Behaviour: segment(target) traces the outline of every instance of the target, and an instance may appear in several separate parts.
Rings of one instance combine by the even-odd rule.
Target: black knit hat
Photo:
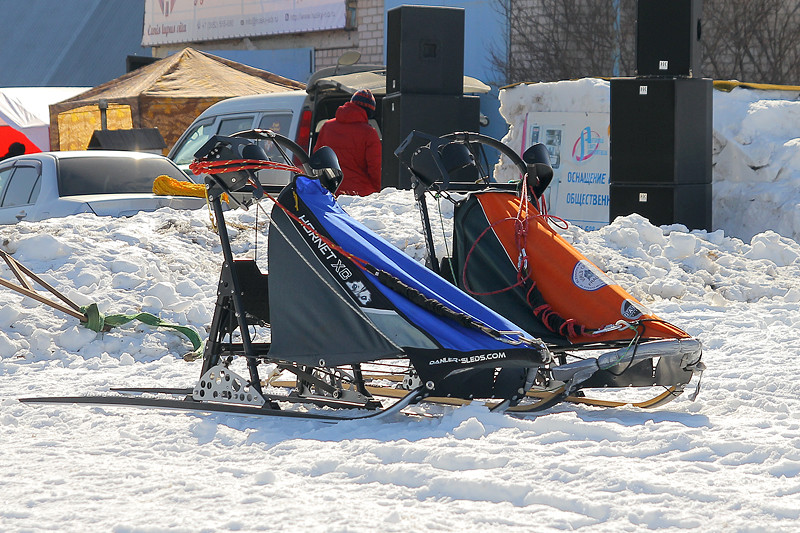
[[[366,110],[368,117],[373,117],[375,112],[376,104],[375,98],[369,89],[361,89],[354,94],[351,98],[351,102],[355,103]]]

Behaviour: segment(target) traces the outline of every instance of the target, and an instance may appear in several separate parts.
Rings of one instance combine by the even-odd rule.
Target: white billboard
[[[154,46],[168,44],[217,40],[346,28],[346,0],[146,0],[143,30],[142,46]]]
[[[550,213],[587,230],[593,230],[609,224],[609,199],[610,195],[609,180],[609,133],[610,115],[606,113],[560,112],[530,112],[526,116],[524,147],[540,142],[547,146],[554,171],[554,177],[546,196]]]

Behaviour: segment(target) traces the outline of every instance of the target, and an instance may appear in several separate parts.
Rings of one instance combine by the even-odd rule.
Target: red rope
[[[564,337],[571,338],[587,335],[593,335],[595,331],[579,323],[573,318],[566,319],[559,314],[545,301],[540,293],[535,293],[536,286],[535,281],[526,293],[526,299],[531,308],[534,315],[547,329]],[[533,302],[531,297],[535,294],[539,297],[540,302]]]
[[[189,165],[193,173],[198,174],[205,172],[210,174],[243,170],[272,169],[283,170],[305,175],[305,170],[296,166],[270,161],[249,159],[245,160],[194,161]],[[371,272],[368,268],[369,264],[364,260],[348,252],[313,228],[290,211],[268,192],[264,190],[264,194],[290,218],[307,230],[315,235],[328,246],[337,251],[349,259],[360,268],[366,272]],[[250,185],[256,186],[252,178],[247,178]]]
[[[509,217],[496,221],[483,230],[474,241],[465,258],[462,270],[462,285],[467,293],[472,295],[489,296],[502,293],[523,285],[532,276],[528,271],[528,258],[525,246],[529,229],[529,221],[531,217],[528,213],[527,173],[523,178],[519,209],[515,217]],[[479,242],[487,233],[498,225],[507,221],[514,221],[515,243],[519,253],[516,266],[517,276],[517,281],[513,284],[497,290],[486,292],[479,292],[471,290],[467,278],[467,267],[470,259]]]
[[[467,278],[467,266],[472,254],[475,250],[479,241],[491,230],[501,223],[508,221],[516,220],[516,218],[508,217],[495,222],[483,230],[474,241],[464,260],[464,266],[462,269],[462,284],[465,290],[468,294],[485,296],[498,294],[510,290],[519,286],[523,285],[526,279],[519,279],[519,272],[518,275],[518,281],[511,285],[494,291],[486,292],[481,292],[473,291],[469,286]]]
[[[518,251],[517,266],[517,282],[523,282],[528,276],[528,258],[526,246],[529,227],[528,206],[528,197],[527,174],[523,177],[519,208],[515,222],[515,242]]]
[[[189,167],[194,174],[208,173],[210,174],[226,172],[233,172],[241,170],[253,170],[270,169],[287,171],[301,174],[305,174],[304,170],[296,166],[272,161],[260,160],[243,159],[239,160],[213,161],[196,161],[191,163]]]
[[[542,218],[546,224],[550,225],[551,221],[557,221],[553,224],[560,229],[565,230],[569,227],[569,223],[566,220],[554,215],[549,214],[547,204],[547,203],[543,194],[539,199],[538,207],[539,213],[537,216]]]
[[[516,216],[504,218],[491,224],[480,233],[473,243],[465,258],[462,274],[462,285],[466,292],[474,296],[489,296],[499,294],[523,285],[530,279],[531,283],[526,295],[526,299],[531,308],[534,315],[548,330],[568,338],[573,338],[585,335],[592,335],[594,331],[579,323],[573,318],[566,319],[554,311],[550,305],[543,300],[541,294],[536,291],[536,284],[528,267],[528,256],[526,248],[530,219],[540,217],[548,226],[551,221],[559,221],[555,225],[563,230],[569,226],[566,221],[547,212],[547,205],[543,195],[539,199],[539,212],[531,216],[529,209],[530,204],[528,199],[527,174],[522,181],[519,209]],[[506,287],[497,290],[486,292],[473,291],[469,286],[467,278],[467,265],[480,240],[498,225],[507,221],[514,221],[515,244],[519,253],[516,266],[517,276],[516,282]],[[541,303],[530,301],[535,290]]]

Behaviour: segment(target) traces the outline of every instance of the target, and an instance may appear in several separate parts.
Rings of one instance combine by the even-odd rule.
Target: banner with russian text
[[[346,0],[211,0],[146,0],[142,46],[153,46],[174,43],[208,41],[291,33],[308,32],[345,28],[347,24]]]
[[[546,196],[551,213],[587,230],[597,229],[609,223],[609,133],[610,117],[608,113],[558,112],[532,112],[527,114],[525,122],[525,137],[523,143],[525,148],[539,141],[548,148],[555,176]]]

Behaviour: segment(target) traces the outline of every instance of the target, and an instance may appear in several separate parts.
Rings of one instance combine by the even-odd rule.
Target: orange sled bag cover
[[[601,329],[622,320],[628,322],[643,320],[644,330],[641,338],[684,338],[690,335],[650,313],[639,301],[618,285],[546,224],[534,206],[528,202],[528,227],[525,243],[529,271],[543,297],[556,313],[567,319],[571,318],[590,329]],[[512,263],[516,266],[520,253],[516,241],[514,220],[520,212],[520,198],[514,194],[503,192],[489,192],[476,194],[489,224],[498,222],[493,229]],[[633,338],[634,330],[626,329],[569,339],[575,343],[598,342]]]

